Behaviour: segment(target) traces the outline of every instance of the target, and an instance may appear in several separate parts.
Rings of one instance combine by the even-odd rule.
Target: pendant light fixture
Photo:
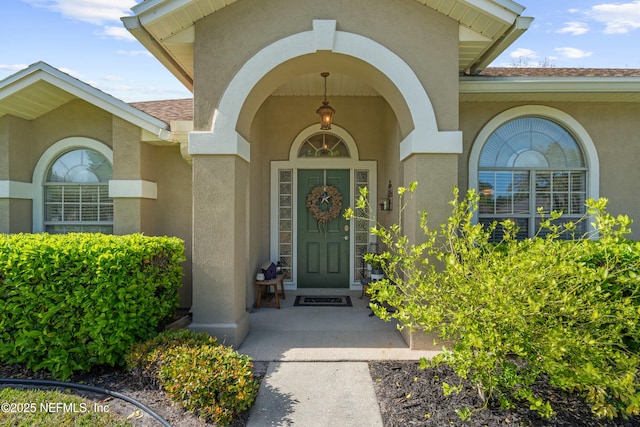
[[[321,106],[317,109],[316,113],[320,115],[321,119],[321,130],[327,130],[331,129],[332,116],[335,111],[329,104],[326,97],[326,80],[330,73],[328,72],[322,72],[321,75],[324,79],[324,100]]]

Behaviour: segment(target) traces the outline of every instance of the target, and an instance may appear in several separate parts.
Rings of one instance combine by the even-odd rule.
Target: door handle
[[[349,236],[347,235],[345,235],[344,238],[345,241],[348,241],[349,240]]]

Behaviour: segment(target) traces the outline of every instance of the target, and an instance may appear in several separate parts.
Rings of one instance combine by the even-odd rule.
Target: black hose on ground
[[[117,398],[125,401],[137,407],[147,413],[154,418],[164,427],[172,427],[164,418],[140,402],[127,396],[117,392],[98,387],[81,384],[72,383],[49,380],[19,379],[9,378],[0,378],[0,384],[25,385],[40,387],[47,386],[47,387],[68,388],[101,394]]]

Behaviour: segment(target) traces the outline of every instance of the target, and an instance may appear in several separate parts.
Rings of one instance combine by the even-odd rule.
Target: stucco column
[[[440,224],[446,220],[451,211],[451,207],[448,203],[452,198],[452,188],[458,185],[458,154],[416,154],[411,156],[403,161],[403,181],[407,187],[411,182],[418,181],[418,187],[411,200],[407,197],[408,205],[403,217],[405,233],[414,242],[422,241],[423,233],[419,226],[419,212],[426,211],[428,215],[428,221],[430,229],[439,229]]]
[[[412,198],[407,197],[408,203],[403,215],[404,232],[412,243],[424,242],[424,234],[420,227],[419,213],[425,210],[428,214],[428,224],[431,229],[438,230],[451,211],[451,207],[448,203],[452,198],[451,189],[458,184],[458,154],[450,154],[430,153],[428,154],[415,154],[403,160],[403,175],[404,185],[408,186],[411,182],[418,181],[418,187]],[[439,350],[433,347],[433,337],[425,334],[421,329],[411,331],[404,329],[401,334],[411,349],[418,350]]]
[[[246,292],[247,232],[249,177],[249,163],[239,156],[225,155],[200,154],[193,156],[193,302],[192,306],[193,318],[191,329],[207,332],[229,345],[238,346],[249,333],[249,317],[245,307]]]

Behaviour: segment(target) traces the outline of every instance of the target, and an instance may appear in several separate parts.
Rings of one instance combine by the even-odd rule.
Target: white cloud
[[[591,56],[594,52],[588,52],[580,49],[568,47],[563,47],[553,49],[558,53],[560,57],[571,59],[579,59]]]
[[[136,40],[131,33],[123,27],[109,26],[105,26],[102,30],[97,32],[99,35],[120,40],[124,40],[131,41]]]
[[[138,50],[130,51],[119,50],[118,52],[117,50],[117,54],[127,56],[133,57],[138,56],[143,56],[152,57],[151,53],[147,51],[142,50]]]
[[[537,58],[537,56],[536,52],[530,49],[523,48],[519,48],[514,51],[510,53],[510,57],[516,59],[525,58],[534,59],[532,58]]]
[[[625,34],[640,28],[640,0],[633,0],[635,1],[624,3],[608,3],[597,5],[592,7],[588,14],[594,20],[605,24],[604,34]]]
[[[119,22],[120,17],[131,14],[130,8],[136,5],[136,0],[21,0],[36,7],[42,7],[59,13],[66,17],[73,19],[98,25],[102,25],[106,22]]]
[[[0,64],[0,70],[10,71],[11,72],[15,72],[28,68],[28,64]]]
[[[96,25],[104,27],[97,32],[99,35],[122,40],[134,40],[134,38],[122,25],[120,21],[120,17],[131,15],[130,9],[137,4],[136,0],[21,0],[35,7],[44,8],[60,14],[66,18]],[[105,25],[108,23],[113,23],[118,25]]]
[[[82,74],[81,74],[76,71],[63,67],[59,67],[58,69],[62,72],[67,74],[77,79],[82,79]]]
[[[124,78],[117,76],[110,75],[102,77],[103,80],[111,82],[116,82],[123,81],[124,79]]]
[[[564,27],[556,32],[562,34],[567,33],[573,35],[581,35],[586,33],[589,31],[589,27],[586,23],[582,22],[566,22]]]

